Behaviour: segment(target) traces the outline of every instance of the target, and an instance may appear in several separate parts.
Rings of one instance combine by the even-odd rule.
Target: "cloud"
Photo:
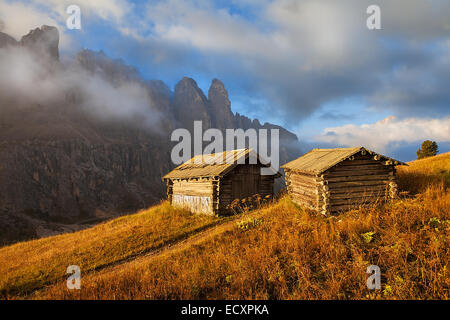
[[[108,44],[119,50],[121,56],[134,58],[155,76],[171,80],[187,75],[210,79],[214,77],[225,79],[229,88],[237,96],[248,96],[254,100],[266,100],[252,114],[267,120],[269,112],[289,125],[295,125],[326,105],[347,97],[355,97],[365,102],[361,108],[386,111],[399,117],[448,115],[450,72],[450,2],[446,0],[378,0],[377,4],[381,7],[382,30],[370,31],[366,28],[366,8],[374,2],[367,0],[336,1],[332,0],[289,0],[253,1],[174,0],[145,2],[80,0],[83,19],[108,21],[108,27],[114,28],[119,36],[108,39]],[[14,11],[11,3],[1,12],[15,12],[5,25],[34,24],[43,12],[62,26],[66,17],[65,8],[71,0],[32,0],[22,7],[33,12],[19,20],[19,9]]]
[[[388,148],[401,146],[402,144],[426,140],[433,140],[438,142],[450,142],[450,117],[440,119],[422,118],[411,118],[401,119],[391,116],[375,123],[358,125],[350,124],[339,127],[329,128],[325,129],[321,135],[315,137],[316,141],[337,146],[364,146],[380,152],[385,152]]]
[[[386,109],[399,116],[420,115],[431,111],[433,116],[445,113],[450,94],[446,88],[448,83],[449,29],[450,6],[448,1],[438,0],[425,2],[420,0],[378,1],[382,11],[382,31],[369,31],[366,27],[366,9],[373,1],[357,0],[346,1],[324,0],[319,2],[314,0],[278,0],[262,2],[257,6],[251,1],[239,4],[235,2],[227,5],[219,4],[212,1],[191,1],[170,0],[152,2],[146,5],[145,23],[139,23],[136,27],[130,24],[120,30],[142,44],[158,43],[161,50],[155,50],[153,67],[177,70],[185,70],[186,59],[177,60],[176,50],[191,58],[197,72],[208,77],[216,76],[225,79],[231,79],[236,91],[241,89],[259,100],[263,94],[271,110],[277,110],[277,115],[287,123],[292,124],[306,118],[325,104],[347,97],[360,97],[366,101],[365,108]],[[262,105],[259,113],[263,118],[268,109]],[[152,58],[152,51],[145,51]]]
[[[41,57],[36,56],[23,47],[8,47],[0,49],[0,108],[28,108],[37,105],[58,109],[63,106],[68,108],[73,96],[76,100],[75,107],[86,114],[101,120],[137,120],[136,125],[143,124],[146,128],[158,130],[158,125],[162,116],[157,110],[149,93],[144,84],[136,80],[123,80],[116,83],[99,72],[87,71],[77,63],[59,64],[48,63]]]
[[[69,49],[73,44],[71,36],[66,27],[66,21],[69,16],[66,12],[68,6],[74,4],[79,5],[81,10],[82,26],[87,22],[95,21],[99,19],[110,22],[114,27],[119,28],[123,26],[126,22],[126,16],[133,10],[133,5],[129,1],[123,0],[110,1],[108,0],[78,0],[74,2],[73,0],[43,0],[13,1],[5,0],[0,2],[0,23],[1,31],[6,33],[14,37],[18,40],[32,29],[45,25],[57,26],[61,34],[60,48]]]
[[[18,40],[24,35],[28,33],[30,30],[45,24],[62,27],[61,23],[55,19],[45,11],[39,9],[29,4],[25,4],[17,2],[0,1],[0,18],[2,29],[0,31],[8,34],[14,37]]]
[[[82,16],[89,18],[99,18],[106,21],[107,20],[118,25],[122,24],[125,17],[133,8],[133,4],[129,1],[125,0],[116,0],[112,1],[108,0],[79,0],[75,1],[71,0],[32,0],[31,2],[36,5],[44,6],[48,10],[66,19],[67,16],[66,11],[67,7],[74,4],[79,6],[81,10]]]

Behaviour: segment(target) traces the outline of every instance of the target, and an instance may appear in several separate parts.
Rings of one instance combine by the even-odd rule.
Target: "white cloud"
[[[19,2],[20,1],[11,2],[2,0],[0,3],[0,31],[8,34],[19,40],[31,30],[44,25],[56,26],[59,30],[60,34],[60,47],[63,49],[69,49],[73,43],[70,36],[67,32],[66,21],[69,16],[66,12],[68,5],[77,4],[81,8],[82,26],[87,20],[102,19],[110,22],[119,29],[129,22],[125,17],[132,9],[133,5],[126,0],[118,0],[114,1],[106,0],[78,0],[74,2],[73,0],[34,0]]]
[[[326,128],[322,134],[314,138],[318,141],[340,146],[364,146],[381,152],[385,152],[388,146],[392,144],[400,145],[403,142],[409,143],[410,142],[422,141],[427,139],[439,142],[450,142],[450,117],[439,119],[422,119],[416,118],[398,119],[393,116],[391,116],[375,123],[358,125],[350,124],[339,127],[330,128]]]
[[[9,47],[0,49],[0,107],[7,108],[16,108],[32,106],[36,104],[57,108],[62,105],[66,106],[68,102],[68,95],[79,97],[77,106],[96,118],[110,120],[137,119],[150,128],[156,128],[162,116],[156,109],[147,89],[142,83],[135,81],[124,81],[116,86],[98,73],[92,74],[76,63],[65,65],[48,65],[43,59],[36,63],[36,56],[23,47]]]
[[[78,1],[70,0],[31,0],[32,3],[44,6],[53,13],[63,17],[67,17],[66,10],[69,5],[78,5],[81,9],[82,16],[94,18],[98,17],[104,20],[109,20],[114,23],[122,24],[125,16],[133,7],[129,1],[125,0],[76,0]]]
[[[15,2],[13,3],[1,1],[0,4],[0,19],[2,27],[1,31],[15,37],[18,41],[23,35],[27,34],[30,30],[45,24],[62,27],[61,26],[60,22],[51,17],[47,12],[42,11],[31,5]]]

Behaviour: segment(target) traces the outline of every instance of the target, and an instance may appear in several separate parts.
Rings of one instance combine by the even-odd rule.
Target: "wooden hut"
[[[273,197],[274,179],[282,175],[264,161],[251,149],[241,149],[206,155],[198,155],[179,166],[162,178],[167,183],[167,193],[168,199],[172,205],[184,207],[194,212],[209,214],[227,214],[230,210],[231,203],[236,199],[243,199],[258,194],[262,197]],[[272,170],[273,175],[261,175],[261,170],[264,166]]]
[[[294,202],[327,215],[336,213],[357,207],[363,204],[396,197],[397,193],[396,173],[395,166],[406,164],[361,147],[355,148],[319,149],[314,149],[299,158],[284,165],[287,190]]]

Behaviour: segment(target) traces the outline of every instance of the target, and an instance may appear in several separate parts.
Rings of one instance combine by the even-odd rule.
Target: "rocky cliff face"
[[[56,102],[45,104],[31,100],[24,106],[22,100],[7,99],[0,93],[0,244],[31,238],[67,230],[67,225],[102,219],[134,211],[147,207],[165,197],[165,188],[160,178],[174,166],[170,159],[171,146],[170,135],[174,128],[192,129],[194,120],[203,120],[203,128],[256,128],[279,128],[282,146],[281,163],[295,157],[297,150],[297,137],[283,128],[269,124],[261,125],[258,120],[251,120],[243,115],[233,114],[225,85],[219,80],[213,79],[207,98],[193,79],[183,78],[175,87],[173,93],[162,81],[142,79],[137,71],[118,60],[111,60],[105,54],[84,50],[78,54],[76,64],[90,73],[117,87],[137,84],[145,90],[149,102],[148,113],[158,115],[156,123],[151,128],[135,119],[106,119],[93,117],[81,106],[85,101],[83,95],[74,88],[68,88]],[[58,63],[58,32],[53,28],[45,26],[32,31],[19,42],[0,32],[0,48],[11,46],[22,46],[34,52],[37,63],[41,63],[45,56]]]

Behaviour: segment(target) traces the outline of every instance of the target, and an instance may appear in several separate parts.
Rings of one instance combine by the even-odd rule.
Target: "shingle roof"
[[[299,158],[288,163],[282,166],[282,168],[307,173],[320,174],[324,172],[342,161],[363,150],[372,155],[376,155],[380,157],[380,160],[389,161],[396,165],[407,165],[404,163],[399,161],[374,152],[364,148],[365,147],[356,147],[352,148],[319,149],[314,149]]]
[[[197,155],[174,169],[163,177],[162,179],[182,179],[198,177],[212,177],[223,176],[226,174],[239,164],[238,159],[245,158],[240,161],[247,159],[251,154],[255,156],[260,160],[262,159],[256,152],[251,149],[240,149],[236,150],[232,150],[219,153],[203,155]],[[278,176],[280,175],[274,168],[273,170]],[[265,163],[267,161],[259,161]]]

